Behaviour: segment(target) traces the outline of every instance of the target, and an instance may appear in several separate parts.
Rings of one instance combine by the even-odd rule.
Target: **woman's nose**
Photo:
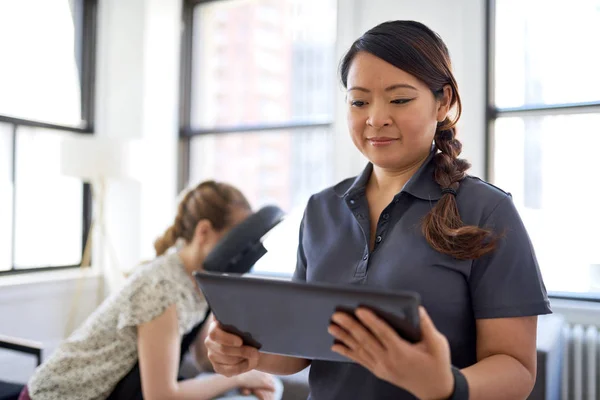
[[[369,111],[369,115],[366,122],[368,125],[376,129],[380,129],[386,126],[391,125],[392,121],[391,116],[388,111],[386,107],[373,105]]]

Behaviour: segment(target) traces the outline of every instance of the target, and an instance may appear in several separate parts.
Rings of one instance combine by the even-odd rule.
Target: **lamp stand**
[[[111,273],[120,273],[121,277],[125,277],[119,266],[115,250],[110,241],[106,229],[104,217],[105,189],[105,179],[101,177],[97,179],[96,184],[90,183],[92,202],[92,217],[83,252],[80,266],[81,274],[78,280],[74,295],[72,299],[65,329],[64,337],[68,337],[75,329],[76,317],[83,290],[83,284],[86,273],[84,271],[91,269],[91,250],[95,231],[100,256],[99,263],[102,267],[105,254],[105,249],[108,249],[111,259],[112,268],[102,269],[102,275],[105,276],[107,272]],[[103,285],[98,285],[97,299],[103,299]]]

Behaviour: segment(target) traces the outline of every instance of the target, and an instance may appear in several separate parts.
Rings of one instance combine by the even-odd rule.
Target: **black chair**
[[[42,347],[41,343],[33,341],[9,337],[0,335],[0,349],[18,352],[24,354],[34,356],[37,362],[37,366],[41,365],[42,357]],[[21,391],[25,385],[25,383],[17,383],[4,381],[0,380],[0,400],[17,400]]]
[[[229,231],[219,242],[207,256],[203,264],[203,268],[207,271],[214,272],[243,274],[249,272],[256,262],[268,252],[262,243],[264,236],[283,220],[285,214],[281,209],[276,206],[265,206]]]

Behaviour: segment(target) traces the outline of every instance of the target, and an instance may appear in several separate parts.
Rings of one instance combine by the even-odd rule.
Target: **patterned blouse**
[[[194,283],[187,273],[178,254],[172,253],[156,259],[148,264],[138,267],[121,290],[108,297],[68,339],[61,343],[57,350],[37,369],[27,385],[32,400],[106,399],[120,380],[128,373],[138,360],[137,347],[137,326],[150,321],[162,314],[170,306],[176,304],[180,335],[184,335],[203,319],[207,308],[205,300],[198,292]]]

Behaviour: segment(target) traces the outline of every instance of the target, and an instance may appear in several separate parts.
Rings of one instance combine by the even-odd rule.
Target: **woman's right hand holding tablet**
[[[204,342],[207,349],[207,356],[213,366],[215,372],[228,377],[235,376],[254,369],[258,366],[260,357],[259,352],[256,348],[249,346],[243,344],[243,340],[239,336],[231,334],[223,330],[218,322],[213,320],[209,328],[208,334]]]

